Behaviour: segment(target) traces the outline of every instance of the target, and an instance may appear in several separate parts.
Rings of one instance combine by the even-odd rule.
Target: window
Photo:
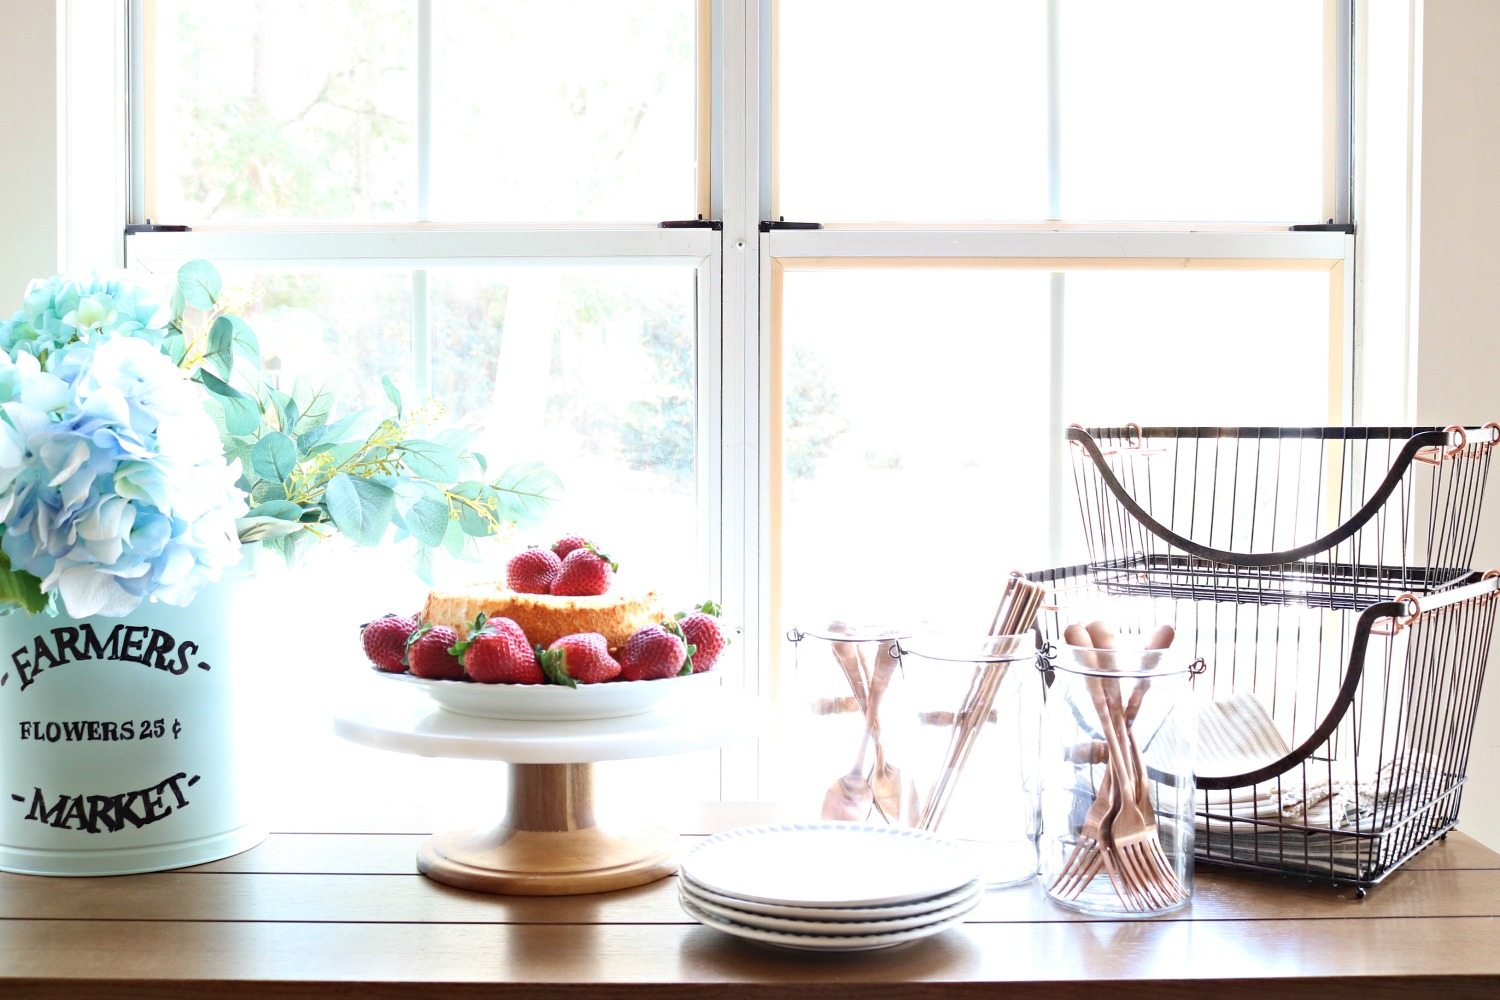
[[[733,683],[775,694],[786,627],[828,613],[951,628],[986,620],[996,578],[1069,558],[1073,525],[1057,430],[1067,423],[1321,423],[1353,414],[1352,235],[1291,227],[1350,221],[1350,3],[1045,0],[1014,4],[667,0],[658,3],[345,0],[310,5],[258,0],[223,8],[177,0],[135,0],[133,218],[192,227],[128,237],[129,263],[158,271],[205,256],[231,276],[285,369],[342,370],[351,399],[369,393],[373,371],[394,371],[509,458],[546,460],[565,482],[546,532],[581,525],[617,540],[622,560],[688,599],[715,594],[744,629],[728,671]],[[695,770],[731,798],[761,794],[755,753],[732,750]],[[358,552],[330,558],[329,580],[394,580],[420,594],[394,555]],[[357,622],[373,597],[350,590],[337,613]],[[721,228],[657,225],[702,216]]]

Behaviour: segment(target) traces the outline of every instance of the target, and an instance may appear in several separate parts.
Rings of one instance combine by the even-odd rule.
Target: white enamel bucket
[[[85,619],[16,613],[0,616],[0,870],[33,874],[84,876],[154,871],[208,862],[246,850],[262,840],[247,752],[246,673],[266,667],[255,646],[268,629],[247,594],[256,590],[251,551],[220,583],[206,585],[188,608],[147,603],[130,617]]]

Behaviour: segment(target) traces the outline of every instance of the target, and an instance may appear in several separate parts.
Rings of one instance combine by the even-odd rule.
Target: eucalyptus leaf
[[[243,544],[282,537],[306,530],[299,521],[290,521],[276,517],[262,516],[248,516],[237,519],[236,524],[239,541]]]
[[[345,442],[353,432],[363,414],[357,412],[341,418],[332,423],[320,424],[303,433],[298,434],[297,443],[300,450],[310,455]]]
[[[425,545],[418,545],[416,549],[413,564],[414,571],[421,581],[429,587],[434,586],[433,561],[433,550]]]
[[[270,517],[299,523],[304,513],[304,508],[293,502],[285,500],[273,500],[251,508],[247,513],[246,517]]]
[[[214,397],[223,413],[225,430],[230,434],[238,436],[251,434],[261,426],[262,414],[255,402],[241,393],[233,396],[223,395]],[[199,374],[205,374],[201,369]]]
[[[174,331],[164,336],[160,349],[175,364],[180,366],[186,354],[186,343],[183,334],[178,331]]]
[[[461,558],[469,541],[468,537],[458,523],[457,519],[450,518],[442,543],[442,547],[450,556]]]
[[[296,442],[289,436],[278,431],[273,431],[263,436],[255,445],[251,452],[251,461],[253,470],[266,479],[281,482],[286,481],[295,469],[298,461],[298,453]]]
[[[395,409],[398,417],[403,416],[403,409],[401,395],[399,391],[392,380],[389,375],[383,375],[381,379],[381,384],[388,398],[391,402]]]
[[[435,442],[416,439],[411,439],[403,442],[398,448],[403,463],[412,474],[424,479],[443,482],[450,481],[460,476],[462,465],[459,455],[449,448]]]
[[[193,380],[202,384],[212,393],[218,396],[226,398],[249,399],[241,391],[235,388],[223,379],[204,369],[199,369],[193,376]]]
[[[519,524],[531,523],[540,517],[561,487],[561,481],[551,469],[536,461],[511,465],[491,484],[498,494],[500,506],[498,514],[501,519]]]
[[[212,310],[222,290],[222,283],[218,270],[210,263],[203,260],[194,260],[186,263],[179,269],[177,277],[177,288],[186,303],[200,310]]]
[[[379,543],[390,524],[394,506],[394,493],[388,486],[342,473],[330,479],[325,492],[326,505],[331,518],[342,534],[359,544],[372,545]]]
[[[262,365],[258,339],[248,324],[237,316],[222,315],[215,319],[210,329],[205,363],[209,363],[226,378],[230,377],[236,356],[246,360],[249,364],[258,369]]]
[[[423,498],[412,505],[405,511],[404,518],[407,528],[414,537],[425,546],[438,546],[443,543],[450,520],[449,506],[446,502]]]
[[[456,452],[466,452],[477,434],[473,430],[461,427],[446,427],[432,435],[432,440],[441,445]]]
[[[268,480],[262,480],[255,483],[250,490],[250,500],[252,504],[263,505],[275,501],[283,501],[287,499],[285,489],[281,483]]]
[[[335,402],[333,392],[321,383],[315,383],[305,377],[299,376],[294,380],[291,396],[299,412],[298,420],[291,430],[298,435],[304,434],[327,423],[331,418]]]

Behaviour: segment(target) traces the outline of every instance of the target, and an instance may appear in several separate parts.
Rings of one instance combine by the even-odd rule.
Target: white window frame
[[[770,664],[779,640],[773,613],[772,418],[773,298],[779,273],[822,260],[1004,262],[1064,271],[1108,259],[1142,266],[1163,261],[1217,262],[1222,266],[1327,267],[1335,282],[1343,420],[1359,419],[1359,385],[1355,378],[1354,237],[1340,232],[1291,232],[1263,227],[1087,227],[1048,221],[1031,226],[830,226],[817,230],[761,230],[761,221],[776,218],[772,187],[772,31],[776,0],[700,0],[700,44],[707,53],[700,123],[709,170],[700,179],[699,203],[706,218],[720,221],[722,229],[662,229],[650,222],[604,226],[448,226],[419,221],[404,225],[275,227],[214,225],[183,233],[150,232],[126,238],[123,263],[161,273],[197,256],[231,267],[278,268],[402,266],[414,269],[414,368],[421,383],[431,367],[425,325],[425,276],[432,268],[516,263],[690,263],[698,272],[697,406],[700,560],[705,579],[716,582],[727,612],[742,625],[743,687],[760,694],[775,691]],[[761,795],[755,752],[725,751],[721,792],[726,799]],[[1333,86],[1340,126],[1331,140],[1331,170],[1347,176],[1350,162],[1351,81],[1343,74]],[[429,44],[431,0],[418,0],[418,109],[430,104]],[[146,222],[141,148],[132,149],[127,221]],[[1336,36],[1348,45],[1356,0],[1324,0]],[[1348,224],[1353,200],[1348,185],[1329,184],[1328,219]],[[418,219],[427,213],[427,132],[418,128]],[[1054,509],[1065,509],[1060,461],[1049,472]],[[126,0],[136,48],[139,53],[142,0]],[[1055,322],[1053,356],[1061,349]],[[86,0],[59,0],[71,9]],[[1061,398],[1054,376],[1051,398]],[[1351,64],[1345,51],[1336,64]]]

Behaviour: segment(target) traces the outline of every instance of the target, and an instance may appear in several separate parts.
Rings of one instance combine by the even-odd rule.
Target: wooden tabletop
[[[1500,856],[1458,832],[1424,852],[1361,900],[1329,886],[1201,868],[1191,909],[1143,922],[1091,919],[1051,905],[1034,884],[991,892],[963,926],[899,948],[854,954],[788,952],[735,939],[691,921],[677,905],[675,878],[615,893],[555,898],[490,896],[446,887],[415,873],[414,856],[423,836],[410,834],[278,833],[252,851],[224,861],[174,872],[109,878],[53,878],[0,874],[0,997],[253,996],[290,997],[797,997],[901,998],[990,996],[1098,999],[1109,997],[1312,998],[1500,997]],[[713,805],[680,824],[690,838],[766,819],[762,806]]]

